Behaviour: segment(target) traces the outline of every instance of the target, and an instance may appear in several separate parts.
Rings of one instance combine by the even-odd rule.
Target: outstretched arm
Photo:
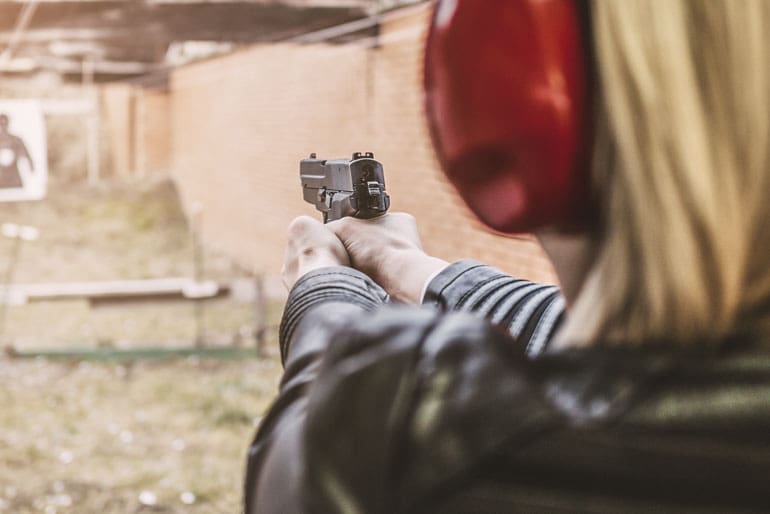
[[[250,448],[245,485],[246,514],[259,513],[308,512],[301,502],[303,492],[307,492],[305,433],[308,405],[314,384],[320,372],[324,355],[333,349],[340,339],[340,333],[354,322],[363,320],[386,301],[387,295],[367,277],[352,268],[337,266],[318,268],[302,276],[291,291],[284,313],[280,330],[281,355],[285,370],[277,399],[264,419]]]
[[[444,310],[468,311],[478,314],[507,331],[533,355],[543,351],[559,326],[564,315],[565,302],[558,287],[516,278],[476,261],[466,260],[451,264],[428,255],[423,251],[414,218],[408,214],[392,213],[370,220],[344,218],[328,225],[344,243],[350,257],[352,266],[367,274],[394,298],[409,303],[423,303],[436,306]]]
[[[522,378],[528,373],[521,349],[515,349],[501,333],[477,317],[460,314],[444,316],[434,310],[399,307],[380,308],[389,300],[386,292],[362,272],[338,264],[346,258],[339,250],[340,242],[325,227],[308,218],[300,218],[292,224],[284,274],[285,283],[292,287],[281,324],[280,345],[285,371],[278,398],[263,420],[249,452],[245,490],[246,513],[299,512],[363,512],[430,511],[433,494],[507,441],[523,419],[531,421],[530,410],[538,407]],[[506,396],[499,401],[490,401],[496,391]],[[458,451],[445,452],[446,440]],[[521,409],[522,416],[509,409]],[[490,382],[501,386],[489,389]]]
[[[487,319],[493,324],[502,328],[524,346],[529,355],[536,355],[545,350],[562,321],[565,313],[565,301],[558,286],[539,283],[513,277],[497,269],[472,260],[462,260],[449,265],[430,281],[425,292],[424,303],[437,306],[444,310],[473,312]]]
[[[387,299],[386,293],[363,274],[346,266],[350,262],[340,241],[318,221],[308,217],[300,217],[293,221],[288,230],[288,241],[282,275],[285,284],[290,291],[280,328],[280,350],[285,371],[277,399],[264,419],[250,448],[245,486],[246,512],[302,512],[299,490],[303,485],[304,468],[301,464],[304,448],[303,427],[305,422],[308,398],[323,356],[335,340],[338,330],[382,305]]]

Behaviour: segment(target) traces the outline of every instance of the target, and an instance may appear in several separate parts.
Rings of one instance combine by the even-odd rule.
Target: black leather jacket
[[[249,452],[245,490],[246,512],[390,513],[615,512],[763,512],[770,508],[770,352],[741,341],[726,342],[721,349],[678,354],[665,345],[639,350],[602,347],[527,355],[526,344],[511,338],[509,328],[489,324],[487,311],[449,313],[477,279],[500,272],[461,262],[435,279],[425,299],[443,309],[382,306],[387,295],[364,275],[347,268],[328,268],[305,276],[291,292],[282,323],[282,353],[286,370],[278,398],[264,419]]]

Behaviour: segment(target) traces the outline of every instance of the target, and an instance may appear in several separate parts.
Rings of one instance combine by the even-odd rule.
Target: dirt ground
[[[23,360],[0,357],[0,513],[234,513],[239,511],[246,448],[260,418],[275,394],[281,369],[275,355],[274,332],[268,332],[267,357],[227,361],[206,360],[194,357],[169,361],[115,362]],[[14,281],[28,283],[190,276],[192,272],[192,244],[172,186],[166,181],[146,185],[112,183],[93,189],[79,184],[51,183],[49,198],[38,203],[0,204],[0,221],[37,226],[41,239],[23,246]],[[196,330],[192,305],[183,303],[131,304],[94,309],[85,302],[47,303],[8,308],[2,343],[23,350],[42,348],[136,347],[191,344]],[[205,307],[206,340],[213,345],[253,345],[254,306],[220,300]],[[208,252],[205,257],[207,278],[226,278],[244,275],[223,256]],[[0,274],[6,268],[11,241],[0,239]],[[268,310],[269,324],[275,324],[281,304],[273,301]]]

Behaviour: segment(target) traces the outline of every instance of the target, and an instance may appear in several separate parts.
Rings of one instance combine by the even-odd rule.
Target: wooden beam
[[[28,27],[37,8],[38,4],[38,0],[31,0],[28,2],[24,3],[17,19],[16,24],[7,42],[7,45],[0,56],[0,62],[8,62],[12,57],[17,47],[21,42],[24,36],[24,33]]]
[[[191,299],[216,297],[222,290],[226,291],[230,288],[225,284],[221,285],[214,281],[208,281],[196,282],[189,278],[166,278],[159,279],[108,281],[73,283],[21,284],[14,285],[7,288],[0,287],[0,298],[14,299],[18,302],[23,299],[27,301],[43,301],[85,299],[90,301],[97,300],[144,298],[155,296],[162,297],[168,295]]]
[[[83,64],[81,60],[46,57],[40,57],[34,58],[30,57],[23,60],[24,66],[19,66],[14,60],[7,63],[0,62],[0,73],[29,73],[39,70],[45,70],[54,71],[58,73],[80,75],[83,70]],[[109,75],[138,75],[163,70],[163,65],[142,62],[95,60],[93,64],[93,73]]]
[[[85,300],[95,303],[102,303],[164,299],[198,300],[218,297],[227,295],[233,302],[246,303],[257,301],[259,285],[257,280],[252,278],[239,278],[221,281],[209,280],[196,281],[191,278],[172,278],[135,280],[102,281],[70,283],[16,284],[6,288],[0,287],[0,300],[13,304],[23,304],[28,302],[45,301]]]

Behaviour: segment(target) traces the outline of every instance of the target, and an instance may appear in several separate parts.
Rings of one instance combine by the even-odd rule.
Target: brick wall
[[[109,168],[112,174],[122,177],[126,177],[132,174],[134,166],[134,134],[133,130],[134,110],[133,96],[135,92],[135,88],[128,84],[115,83],[106,85],[101,88],[102,128],[106,140],[107,152],[109,156]]]
[[[137,140],[135,173],[140,176],[165,173],[169,172],[172,155],[172,145],[170,109],[170,100],[168,92],[161,88],[145,88],[137,92],[136,101],[136,128]]]
[[[171,122],[170,167],[187,212],[200,211],[203,240],[235,258],[245,267],[267,273],[279,271],[283,254],[285,227],[297,214],[317,215],[311,206],[301,201],[298,176],[298,161],[313,151],[324,157],[345,157],[355,150],[373,151],[384,164],[393,209],[406,211],[416,215],[427,252],[449,260],[471,257],[486,261],[514,274],[542,281],[555,281],[552,269],[532,237],[506,238],[490,234],[480,227],[441,176],[431,148],[421,108],[421,55],[428,14],[425,4],[393,12],[382,26],[379,40],[337,45],[316,44],[310,45],[277,44],[253,47],[234,54],[178,69],[171,76],[168,104]]]
[[[173,154],[172,147],[170,99],[166,89],[155,87],[142,87],[126,83],[115,83],[101,86],[101,114],[103,137],[109,159],[109,169],[105,171],[119,177],[139,177],[168,173]]]

